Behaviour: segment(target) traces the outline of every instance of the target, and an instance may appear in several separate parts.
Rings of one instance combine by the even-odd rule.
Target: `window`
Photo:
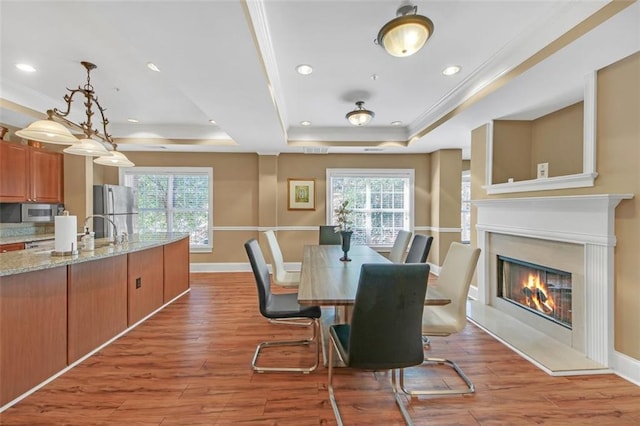
[[[137,195],[138,213],[138,233],[167,232],[184,232],[190,234],[190,249],[212,249],[212,168],[202,168],[181,167],[173,168],[135,167],[121,169],[120,182],[124,185],[134,188]]]
[[[353,212],[351,216],[353,233],[352,244],[367,245],[374,247],[391,247],[399,230],[411,231],[413,226],[414,169],[327,169],[327,225],[336,223],[335,210],[344,199],[349,201],[349,207]]]
[[[461,242],[466,243],[470,243],[470,236],[471,228],[470,224],[471,208],[471,193],[470,171],[462,171],[461,205]]]

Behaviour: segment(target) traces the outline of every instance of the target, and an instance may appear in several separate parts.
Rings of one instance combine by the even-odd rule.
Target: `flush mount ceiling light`
[[[354,110],[347,113],[345,117],[352,125],[359,126],[363,126],[369,123],[376,114],[372,111],[368,110],[364,108],[364,101],[358,101]]]
[[[47,119],[34,122],[24,129],[14,132],[17,136],[34,141],[46,143],[73,145],[63,151],[72,154],[89,156],[104,155],[98,159],[94,160],[94,163],[122,167],[130,167],[134,165],[122,154],[116,151],[117,147],[112,138],[108,133],[106,128],[109,121],[104,114],[104,110],[99,103],[90,81],[90,71],[98,67],[90,62],[81,61],[87,72],[87,81],[85,85],[73,90],[67,88],[69,92],[63,98],[67,105],[66,111],[61,111],[56,108],[47,111]],[[66,118],[70,113],[73,97],[78,93],[82,94],[85,99],[83,103],[86,109],[86,121],[78,124]],[[94,113],[93,108],[94,104],[98,108],[102,121],[102,133],[98,130],[93,128],[92,117]],[[83,132],[87,138],[79,141],[65,126],[76,128]],[[98,152],[97,145],[102,145],[106,154]],[[109,159],[108,163],[97,161],[103,158]],[[114,155],[120,160],[112,161]]]
[[[396,17],[385,24],[380,30],[376,39],[376,43],[381,46],[390,54],[397,57],[404,57],[412,55],[422,48],[434,31],[434,23],[428,18],[421,15],[417,15],[417,6],[411,5],[402,5],[397,10]]]

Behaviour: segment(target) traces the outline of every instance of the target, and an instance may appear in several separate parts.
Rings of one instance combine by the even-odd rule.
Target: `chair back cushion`
[[[284,262],[281,250],[280,249],[279,244],[273,231],[269,230],[264,232],[268,245],[269,250],[271,254],[272,262],[273,273],[275,277],[276,282],[280,281],[281,282],[285,280],[286,271],[284,267]]]
[[[271,286],[269,270],[257,240],[255,239],[250,239],[244,244],[251,266],[255,279],[257,287],[260,311],[263,316],[268,316],[267,307],[271,294]]]
[[[435,330],[444,331],[448,329],[448,333],[460,332],[466,326],[466,313],[467,299],[470,285],[481,250],[458,242],[452,242],[442,265],[437,282],[438,293],[447,298],[451,299],[451,303],[444,306],[433,307],[434,312],[431,327]],[[428,306],[425,310],[425,320],[430,317],[427,311],[433,308]],[[425,335],[429,328],[429,323],[425,321]]]
[[[389,255],[389,260],[394,263],[402,263],[407,248],[412,235],[412,233],[404,230],[400,230],[397,235],[392,248]]]
[[[342,242],[340,234],[335,232],[335,226],[327,225],[320,225],[319,230],[319,245],[341,245]]]
[[[405,263],[422,263],[426,262],[432,243],[434,237],[430,236],[429,237],[419,234],[415,234],[405,261]]]
[[[364,264],[361,268],[360,277],[353,310],[349,339],[347,364],[354,368],[377,369],[401,368],[421,364],[424,359],[424,355],[421,335],[422,316],[429,272],[429,264]]]

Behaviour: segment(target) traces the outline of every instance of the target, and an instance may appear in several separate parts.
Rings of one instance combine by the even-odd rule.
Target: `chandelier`
[[[70,154],[97,157],[93,163],[104,165],[120,167],[133,167],[134,165],[125,155],[117,151],[117,147],[107,129],[109,122],[104,113],[105,109],[100,105],[90,80],[90,71],[97,68],[92,62],[81,61],[87,72],[87,80],[86,84],[75,89],[66,89],[70,91],[63,98],[67,105],[65,112],[55,108],[47,110],[47,119],[34,122],[24,129],[15,132],[17,136],[30,140],[46,143],[66,145],[72,145],[62,151]],[[67,118],[71,111],[71,106],[74,96],[79,93],[85,97],[84,101],[86,121],[77,124]],[[93,109],[94,104],[101,116],[102,132],[94,128],[92,118],[95,113]],[[81,139],[76,138],[66,126],[78,129],[84,133],[85,137]]]
[[[388,22],[381,28],[375,41],[379,45],[383,47],[391,56],[404,57],[412,55],[422,48],[434,31],[434,24],[429,18],[417,14],[417,6],[409,5],[400,6],[397,10],[396,17]]]
[[[347,113],[345,117],[352,125],[359,126],[363,126],[369,123],[376,114],[372,111],[368,110],[364,108],[364,101],[358,101],[354,110]]]

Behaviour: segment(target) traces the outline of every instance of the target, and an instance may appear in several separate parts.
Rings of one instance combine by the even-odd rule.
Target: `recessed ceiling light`
[[[32,66],[28,64],[21,63],[17,63],[15,67],[22,71],[31,73],[36,71],[36,69]]]
[[[442,71],[443,75],[448,76],[454,75],[461,71],[461,67],[457,65],[452,65],[454,66],[449,66],[447,67]]]
[[[393,126],[398,126],[402,125],[402,121],[392,121],[390,124]]]
[[[311,126],[312,123],[309,121],[302,121],[301,120],[300,125],[305,126]]]
[[[153,63],[152,62],[148,62],[147,65],[147,67],[151,70],[155,72],[160,72],[159,68]]]
[[[127,121],[131,123],[138,123],[139,121],[139,120],[132,118],[128,118]]]
[[[299,74],[304,75],[308,75],[312,73],[313,71],[313,69],[311,65],[305,64],[301,64],[296,67],[296,70]]]
[[[215,120],[209,120],[210,123],[214,125],[217,124]]]

